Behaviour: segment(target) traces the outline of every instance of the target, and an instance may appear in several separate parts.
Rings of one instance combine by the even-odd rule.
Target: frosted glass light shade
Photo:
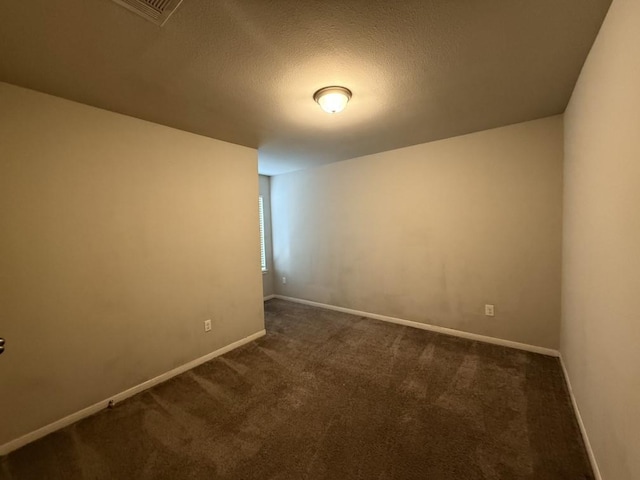
[[[335,87],[326,87],[317,91],[313,97],[323,110],[328,113],[337,113],[343,111],[352,95],[350,90],[343,87],[333,86]]]

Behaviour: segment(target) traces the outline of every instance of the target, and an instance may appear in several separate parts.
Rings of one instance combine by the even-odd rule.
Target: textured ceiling
[[[565,108],[582,65],[611,0],[424,0],[408,1],[348,0],[185,0],[164,27],[159,27],[108,0],[0,0],[0,80],[210,137],[259,148],[260,173],[274,174],[561,113]],[[311,98],[320,87],[338,84],[353,90],[353,97],[344,113],[326,115]]]

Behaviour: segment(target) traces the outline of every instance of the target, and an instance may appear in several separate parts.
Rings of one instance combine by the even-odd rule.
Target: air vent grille
[[[183,0],[112,0],[116,3],[134,12],[152,22],[159,25],[163,25],[180,4]]]

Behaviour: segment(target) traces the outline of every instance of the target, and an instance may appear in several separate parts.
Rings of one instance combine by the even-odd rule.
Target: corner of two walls
[[[0,335],[6,339],[6,350],[0,358],[1,408],[0,447],[75,413],[264,329],[256,200],[258,193],[256,150],[210,139],[6,84],[0,83],[0,280]],[[213,320],[212,332],[204,333],[205,319]]]
[[[277,294],[554,349],[559,343],[561,260],[563,131],[562,116],[556,116],[349,160],[271,178],[271,192],[275,278],[287,277],[287,284],[273,282]],[[484,316],[484,304],[495,304],[496,317]]]

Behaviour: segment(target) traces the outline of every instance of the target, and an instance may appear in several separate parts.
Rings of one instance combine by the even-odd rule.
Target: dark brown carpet
[[[267,337],[227,354],[126,401],[10,454],[0,464],[2,479],[238,479],[332,479],[394,480],[407,479],[454,480],[494,479],[589,480],[592,476],[557,359],[277,300],[266,303]]]

